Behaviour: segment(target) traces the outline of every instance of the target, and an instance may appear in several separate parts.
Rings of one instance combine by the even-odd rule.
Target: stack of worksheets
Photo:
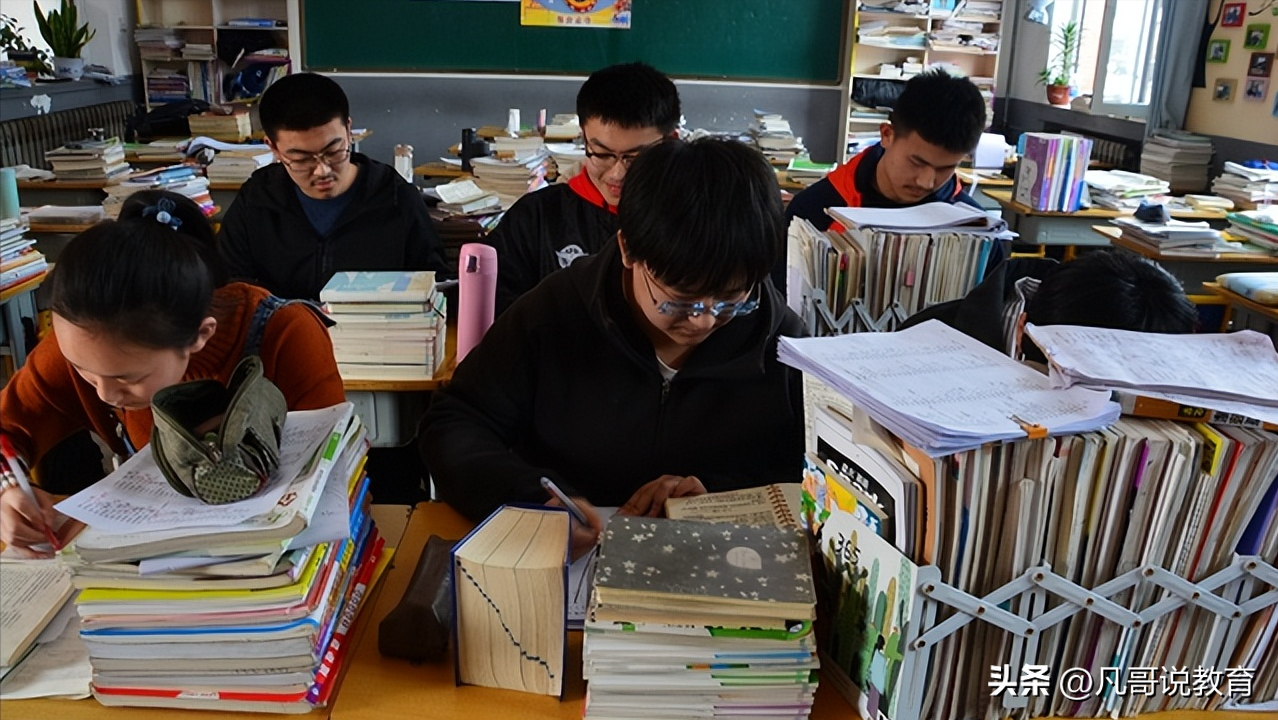
[[[290,413],[283,428],[279,467],[263,490],[245,501],[208,506],[169,487],[147,446],[107,478],[58,505],[62,512],[89,525],[59,557],[73,571],[82,636],[93,668],[93,694],[102,704],[303,713],[327,703],[351,623],[384,553],[368,512],[367,481],[362,468],[367,448],[364,429],[347,403],[326,409]]]
[[[326,311],[336,324],[329,330],[339,371],[345,380],[428,380],[443,365],[446,348],[446,311],[445,298],[436,286],[433,271],[383,271],[379,272],[343,272],[335,274],[321,291],[320,296]]]
[[[1084,179],[1089,188],[1093,204],[1110,209],[1136,209],[1144,198],[1168,194],[1170,187],[1169,183],[1156,177],[1118,170],[1107,171],[1097,170],[1088,170],[1085,174]]]
[[[798,528],[616,516],[607,525],[599,551],[583,649],[583,675],[588,682],[584,718],[807,718],[814,697],[819,663],[811,633],[815,610],[815,596],[806,540]]]
[[[1168,181],[1174,193],[1200,192],[1206,189],[1208,184],[1208,171],[1214,151],[1211,138],[1183,131],[1159,130],[1145,142],[1141,153],[1140,172]]]
[[[1212,184],[1212,191],[1218,195],[1226,197],[1243,204],[1278,202],[1278,169],[1249,167],[1233,162],[1225,162],[1224,171]]]

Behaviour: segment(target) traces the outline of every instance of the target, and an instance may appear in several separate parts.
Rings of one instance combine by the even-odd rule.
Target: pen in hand
[[[30,484],[24,463],[15,451],[7,436],[0,435],[0,453],[3,457],[6,475],[12,478],[39,512],[40,504]],[[62,550],[61,544],[46,521],[43,525],[43,531],[47,540],[55,551]]]
[[[589,520],[585,514],[578,505],[563,492],[553,481],[546,477],[542,477],[540,481],[542,487],[553,495],[578,522],[584,525],[590,525]]]

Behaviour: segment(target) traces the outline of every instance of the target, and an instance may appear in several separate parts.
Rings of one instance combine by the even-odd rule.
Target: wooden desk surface
[[[437,389],[450,381],[456,366],[457,331],[455,323],[449,323],[446,327],[446,350],[443,363],[430,380],[343,380],[344,391],[384,392],[396,392],[429,391]]]
[[[1210,256],[1197,257],[1175,256],[1165,256],[1161,253],[1124,237],[1120,228],[1110,225],[1093,225],[1092,230],[1110,239],[1112,244],[1125,248],[1152,260],[1167,262],[1237,263],[1253,263],[1259,265],[1278,264],[1278,256],[1228,252]]]
[[[969,188],[974,185],[981,188],[1010,188],[1014,186],[1014,180],[996,170],[976,170],[972,168],[957,168],[956,174],[965,187]]]
[[[1003,208],[1026,216],[1059,217],[1071,217],[1089,219],[1111,219],[1132,213],[1103,208],[1089,208],[1071,212],[1051,212],[1034,210],[1023,204],[1013,200],[1013,189],[987,189],[982,191],[987,196],[999,203]],[[1188,211],[1169,209],[1170,214],[1178,219],[1193,220],[1224,220],[1227,212],[1215,210],[1194,210]]]
[[[1263,305],[1253,300],[1213,282],[1207,282],[1202,285],[1207,291],[1223,298],[1230,304],[1245,308],[1249,311],[1267,318],[1272,321],[1278,322],[1278,307]]]
[[[119,180],[36,180],[18,180],[17,185],[19,190],[101,190],[109,185],[118,184]]]
[[[31,223],[26,231],[32,233],[57,234],[78,234],[92,227],[94,224],[74,224],[52,223]]]
[[[6,302],[12,298],[24,293],[38,288],[46,278],[47,274],[41,274],[40,276],[31,279],[18,285],[0,292],[0,303]]]

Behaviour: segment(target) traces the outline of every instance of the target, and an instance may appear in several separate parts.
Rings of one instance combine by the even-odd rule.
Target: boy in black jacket
[[[260,118],[268,145],[279,162],[257,170],[243,186],[224,217],[218,246],[234,278],[257,284],[284,298],[317,300],[324,283],[337,271],[370,270],[433,270],[447,277],[453,274],[445,262],[442,243],[434,230],[419,192],[390,167],[353,151],[348,100],[337,82],[321,75],[304,73],[284,77],[265,91],[260,106]]]
[[[427,416],[421,447],[440,497],[474,521],[483,518],[502,502],[548,500],[538,480],[548,476],[582,504],[595,525],[574,536],[575,548],[585,547],[600,527],[593,506],[620,506],[621,514],[659,515],[666,498],[795,480],[802,469],[803,413],[800,373],[777,362],[778,335],[800,335],[801,325],[767,278],[781,251],[786,228],[773,169],[757,151],[736,142],[704,139],[687,144],[670,140],[645,151],[631,166],[619,210],[620,232],[600,252],[548,277],[499,317],[480,344],[459,365],[451,383],[437,393]]]
[[[681,117],[679,95],[673,83],[661,73],[642,62],[610,66],[593,73],[578,91],[577,106],[587,157],[580,172],[567,183],[556,184],[521,197],[504,216],[487,241],[498,250],[499,264],[496,305],[498,315],[546,276],[612,243],[617,230],[616,213],[627,169],[640,151],[674,134]]]

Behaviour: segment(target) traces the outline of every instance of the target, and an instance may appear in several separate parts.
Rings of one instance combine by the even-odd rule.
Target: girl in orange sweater
[[[211,229],[196,203],[173,193],[151,191],[131,196],[117,222],[105,221],[79,235],[66,247],[49,279],[54,332],[40,342],[0,394],[0,430],[32,467],[55,445],[79,431],[91,430],[124,456],[148,443],[153,422],[149,402],[157,390],[180,382],[210,378],[226,383],[243,355],[259,354],[266,374],[281,390],[291,410],[323,408],[344,401],[344,393],[325,326],[312,308],[299,304],[284,304],[261,287],[227,282],[213,246]],[[35,487],[36,504],[20,491],[0,488],[0,541],[26,550],[44,541],[44,530],[55,520],[50,495]]]

